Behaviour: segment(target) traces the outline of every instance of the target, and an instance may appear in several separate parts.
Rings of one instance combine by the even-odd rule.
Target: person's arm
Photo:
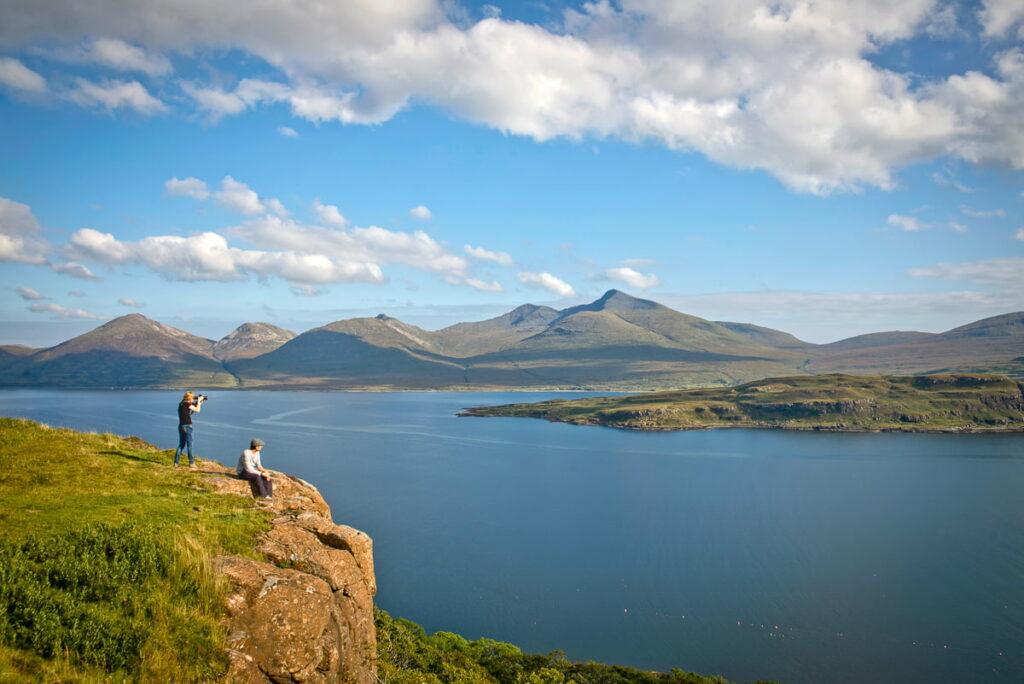
[[[261,453],[257,451],[254,456],[254,465],[264,478],[269,479],[271,475],[270,472],[263,467],[261,461]]]
[[[201,411],[201,403],[191,403],[187,406],[191,412],[195,412],[197,413]]]

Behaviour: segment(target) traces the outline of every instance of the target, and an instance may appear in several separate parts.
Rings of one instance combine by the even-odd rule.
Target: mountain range
[[[988,318],[941,333],[893,331],[863,335],[823,345],[808,343],[782,331],[744,323],[708,321],[614,289],[593,302],[561,310],[527,303],[497,318],[428,331],[385,315],[336,321],[299,334],[265,323],[246,323],[220,340],[207,340],[136,314],[116,318],[87,333],[50,348],[0,347],[0,386],[300,389],[560,389],[637,390],[732,385],[772,376],[831,373],[876,374],[915,374],[944,371],[999,372],[1024,378],[1024,311]]]

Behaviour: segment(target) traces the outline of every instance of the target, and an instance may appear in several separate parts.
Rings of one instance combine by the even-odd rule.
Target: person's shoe
[[[198,466],[194,463],[190,463],[188,466],[189,469],[197,469]]]

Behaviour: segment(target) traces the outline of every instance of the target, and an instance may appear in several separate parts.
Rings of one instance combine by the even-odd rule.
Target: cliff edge
[[[214,569],[228,581],[226,631],[230,666],[224,681],[241,684],[326,683],[340,680],[369,684],[376,681],[376,636],[372,600],[377,591],[373,563],[372,540],[364,532],[332,522],[330,508],[314,486],[293,476],[274,474],[275,498],[256,503],[276,514],[269,531],[259,537],[256,550],[265,555],[269,562],[234,556],[218,556],[213,559]],[[248,483],[235,478],[232,470],[214,463],[203,463],[207,484],[219,493],[251,497]]]

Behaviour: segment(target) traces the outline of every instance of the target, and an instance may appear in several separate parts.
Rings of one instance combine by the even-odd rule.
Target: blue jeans
[[[178,465],[183,450],[187,450],[188,461],[190,465],[194,465],[193,446],[193,425],[179,424],[178,428],[179,436],[179,444],[174,459],[174,464]]]

